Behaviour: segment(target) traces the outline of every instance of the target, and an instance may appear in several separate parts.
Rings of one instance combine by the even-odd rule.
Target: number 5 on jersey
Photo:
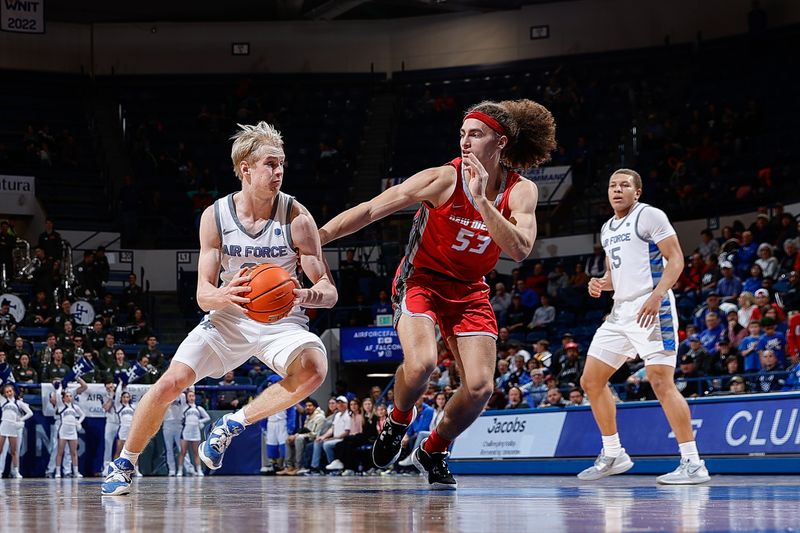
[[[613,269],[617,269],[621,266],[622,258],[617,254],[622,247],[615,247],[610,250],[611,260],[611,266]]]
[[[473,232],[466,229],[462,228],[456,237],[457,243],[452,245],[451,248],[457,251],[462,251],[466,250],[472,253],[481,254],[485,252],[491,242],[491,237],[484,235],[477,235]]]

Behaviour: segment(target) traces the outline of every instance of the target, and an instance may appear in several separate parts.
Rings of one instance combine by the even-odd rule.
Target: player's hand
[[[469,153],[466,159],[461,160],[464,166],[465,174],[468,180],[468,184],[469,190],[475,200],[484,198],[489,178],[488,172],[474,154]]]
[[[325,295],[320,291],[312,287],[307,289],[302,287],[298,281],[293,278],[296,287],[293,292],[295,297],[294,305],[310,308],[317,308],[328,307],[325,303]]]
[[[250,298],[243,296],[251,290],[250,286],[246,284],[250,282],[249,270],[243,268],[228,284],[218,289],[223,300],[227,303],[242,306],[250,302]]]
[[[590,296],[594,298],[599,298],[604,290],[610,290],[608,279],[604,277],[599,278],[595,277],[589,280],[588,287],[588,291]]]
[[[645,302],[640,310],[637,314],[637,322],[641,327],[646,329],[655,323],[658,319],[658,315],[663,297],[661,297],[656,293],[652,293]]]

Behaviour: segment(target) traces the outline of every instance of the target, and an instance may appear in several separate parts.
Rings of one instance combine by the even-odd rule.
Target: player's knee
[[[303,388],[309,392],[316,390],[324,381],[327,374],[327,360],[325,356],[317,350],[306,350],[301,356],[300,366],[296,373]]]
[[[405,361],[403,364],[403,369],[406,379],[407,379],[413,382],[422,382],[427,380],[435,367],[435,358],[423,361],[418,360],[414,361]]]
[[[659,375],[654,375],[652,376],[648,376],[648,380],[656,395],[661,395],[668,392],[675,387],[674,381],[671,377],[667,377]]]
[[[160,404],[167,404],[176,400],[187,386],[178,376],[167,373],[156,382],[150,390],[153,399]]]
[[[583,390],[589,393],[595,392],[600,390],[606,387],[606,383],[601,380],[589,375],[583,374],[580,379],[580,384]]]
[[[474,403],[484,403],[488,401],[494,390],[494,383],[490,380],[486,381],[473,383],[466,385],[467,392]]]

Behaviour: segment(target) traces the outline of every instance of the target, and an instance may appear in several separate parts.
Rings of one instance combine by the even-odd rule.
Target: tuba
[[[31,258],[31,248],[30,243],[26,240],[19,238],[16,241],[16,245],[13,251],[13,267],[16,278],[27,281],[31,280],[33,276],[33,272],[40,266],[40,262],[38,258]]]

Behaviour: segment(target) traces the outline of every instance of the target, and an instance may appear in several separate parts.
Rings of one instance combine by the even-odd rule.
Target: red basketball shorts
[[[393,299],[395,307],[394,323],[396,327],[401,315],[426,317],[439,326],[443,337],[482,335],[490,336],[496,339],[498,331],[496,318],[489,300],[489,286],[484,282],[466,282],[452,279],[427,271],[414,270],[405,280],[397,276],[393,286]]]

